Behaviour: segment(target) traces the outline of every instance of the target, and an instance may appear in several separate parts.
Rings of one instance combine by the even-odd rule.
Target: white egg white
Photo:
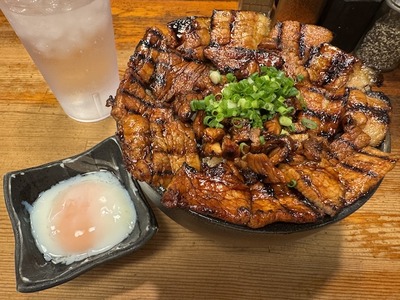
[[[54,263],[60,263],[69,264],[75,261],[80,261],[90,256],[105,252],[125,239],[133,230],[137,217],[135,208],[127,191],[113,174],[107,171],[100,171],[77,176],[58,183],[47,190],[41,193],[30,209],[30,218],[32,233],[39,251],[43,253],[45,259]]]

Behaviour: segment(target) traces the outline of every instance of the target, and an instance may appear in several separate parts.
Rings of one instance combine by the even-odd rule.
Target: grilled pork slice
[[[128,114],[121,118],[119,122],[119,134],[127,168],[136,179],[143,181],[158,187],[166,187],[176,172],[184,162],[194,168],[200,169],[200,160],[197,151],[197,145],[194,136],[193,130],[180,121],[174,118],[170,109],[162,108],[155,108],[147,111],[144,116],[136,114]]]
[[[283,68],[288,75],[294,78],[301,74],[307,81],[310,76],[316,76],[312,69],[310,74],[306,67],[311,55],[315,56],[320,50],[321,45],[330,43],[333,38],[333,33],[329,30],[323,27],[309,24],[303,24],[296,21],[286,21],[282,22],[278,22],[271,31],[269,35],[259,45],[259,49],[279,50],[285,62]],[[354,60],[354,56],[348,56],[347,63],[351,60],[351,71],[346,76],[345,86],[353,88],[362,89],[366,88],[372,84],[379,83],[379,78],[376,72],[365,66],[361,62]],[[328,71],[339,73],[339,69],[344,67],[339,61]],[[335,77],[329,80],[336,80]],[[340,70],[342,72],[347,70]]]
[[[384,139],[387,133],[390,120],[391,106],[388,98],[384,95],[382,93],[372,92],[365,93],[359,90],[354,89],[350,91],[347,103],[345,113],[343,117],[343,125],[345,132],[354,127],[360,127],[371,139],[369,145],[374,146],[379,146]]]
[[[263,14],[251,11],[243,11],[229,10],[231,11],[214,10],[211,19],[210,36],[211,34],[210,43],[213,44],[217,44],[221,46],[227,45],[230,47],[236,47],[256,50],[261,41],[266,38],[270,30],[270,19]]]
[[[338,173],[340,180],[345,188],[345,193],[344,198],[347,205],[351,204],[362,196],[376,188],[378,184],[389,171],[394,167],[396,160],[392,159],[389,154],[372,147],[368,146],[361,151],[353,151],[347,152],[347,155],[339,162],[335,168]]]
[[[299,123],[304,124],[311,121],[314,126],[308,126],[309,131],[323,136],[332,137],[341,129],[339,120],[342,118],[344,108],[348,95],[344,90],[340,93],[332,93],[325,89],[306,84],[307,85],[298,85],[297,87],[299,90],[305,106],[305,109],[299,111],[298,118]]]
[[[239,47],[221,46],[217,44],[213,44],[205,48],[204,52],[206,57],[217,67],[217,69],[223,73],[233,73],[239,79],[243,79],[260,70],[260,66],[273,66],[279,68],[282,66],[283,62],[282,58],[273,51],[255,50]]]
[[[151,115],[149,116],[151,136],[151,144],[153,163],[153,171],[157,174],[161,175],[165,172],[170,172],[174,174],[178,171],[183,163],[185,163],[196,169],[200,169],[200,160],[198,155],[197,146],[193,130],[184,123],[176,119],[170,109],[153,109]]]
[[[247,225],[252,228],[260,228],[272,223],[279,222],[304,223],[316,222],[322,215],[310,204],[304,199],[303,200],[289,189],[285,184],[275,184],[271,185],[258,182],[251,186],[250,188],[252,196],[251,205],[251,217],[249,222]]]
[[[198,213],[218,218],[222,220],[236,224],[245,225],[249,222],[250,216],[250,209],[251,195],[250,190],[232,164],[219,164],[214,167],[209,167],[205,164],[201,172],[185,164],[183,164],[182,168],[176,173],[162,198],[162,203],[169,208],[177,207],[189,209]]]
[[[117,121],[129,112],[136,113],[141,115],[145,113],[148,108],[160,106],[160,104],[146,91],[146,87],[141,83],[141,80],[135,72],[130,68],[128,68],[125,73],[124,77],[120,83],[116,96],[114,100],[110,101],[112,106],[112,115]]]
[[[396,161],[390,154],[373,147],[369,146],[370,137],[359,128],[354,129],[341,135],[332,142],[330,146],[331,155],[336,158],[337,163],[334,167],[345,189],[345,193],[344,198],[348,206],[360,197],[372,190],[395,165]]]
[[[285,183],[285,178],[283,173],[277,168],[274,165],[267,155],[263,153],[259,153],[255,154],[249,152],[243,159],[247,164],[247,168],[257,174],[262,175],[264,179],[263,181],[269,183],[274,183],[278,184],[281,183]]]
[[[284,175],[287,183],[293,182],[295,186],[294,188],[298,191],[322,212],[332,216],[336,214],[340,209],[344,207],[344,189],[336,174],[331,173],[330,164],[325,161],[317,163],[313,162],[307,162],[299,164],[280,164],[279,169]]]
[[[205,59],[203,52],[204,48],[210,43],[210,17],[198,17],[192,16],[190,17],[184,18],[172,21],[167,24],[168,29],[170,34],[172,38],[169,42],[170,47],[175,49],[185,58],[189,60],[195,60],[204,61]]]
[[[281,22],[278,21],[267,37],[262,40],[258,47],[261,49],[267,49],[288,50],[292,52],[296,52],[300,59],[307,59],[311,48],[316,47],[324,43],[329,43],[333,38],[332,32],[325,28],[315,25],[307,24],[303,24],[297,21],[285,21]]]
[[[144,37],[136,48],[135,52],[131,57],[128,65],[138,76],[143,84],[145,84],[153,97],[159,102],[168,102],[173,101],[175,96],[179,94],[186,94],[195,91],[200,91],[204,96],[208,94],[220,92],[222,87],[213,83],[212,82],[209,75],[210,69],[209,65],[198,62],[185,60],[181,55],[167,47],[167,38],[162,32],[154,28],[149,28],[145,34]]]
[[[333,37],[332,33],[328,29],[318,26],[305,24],[295,21],[285,21],[283,22],[278,22],[271,31],[270,35],[261,42],[258,49],[279,50],[284,62],[283,68],[288,75],[294,78],[299,75],[301,75],[306,79],[309,77],[304,65],[309,57],[311,49],[317,47],[323,43],[329,43]]]
[[[305,64],[311,83],[317,86],[323,87],[329,90],[337,90],[346,86],[350,75],[353,71],[354,65],[359,61],[356,57],[341,50],[327,43],[325,43],[312,49],[309,60]]]
[[[270,27],[270,21],[264,14],[248,11],[223,11],[215,10],[211,18],[210,37],[210,43],[204,50],[205,57],[211,61],[221,72],[226,73],[230,72],[235,74],[239,78],[245,78],[254,73],[259,71],[260,66],[271,66],[280,67],[284,61],[275,52],[268,50],[256,50],[261,41],[267,37]]]
[[[138,180],[148,182],[152,182],[151,152],[150,143],[150,125],[148,119],[140,115],[134,114],[124,114],[118,121],[117,134],[119,137],[124,158],[125,165],[128,171]]]
[[[371,139],[369,135],[362,131],[361,127],[354,127],[345,132],[338,136],[333,140],[329,146],[329,151],[334,154],[334,156],[340,160],[346,157],[348,153],[353,150],[358,151],[369,145]]]

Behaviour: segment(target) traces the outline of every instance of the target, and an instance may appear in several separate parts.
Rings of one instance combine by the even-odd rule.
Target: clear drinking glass
[[[51,89],[66,114],[77,121],[88,122],[98,121],[110,115],[110,108],[106,107],[106,101],[110,95],[114,95],[119,83],[118,69],[110,4],[109,0],[0,0],[0,8],[6,17]]]

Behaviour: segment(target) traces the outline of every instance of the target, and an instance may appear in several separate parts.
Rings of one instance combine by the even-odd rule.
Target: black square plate
[[[4,177],[4,192],[6,205],[14,232],[15,240],[15,266],[17,290],[21,292],[32,292],[41,290],[61,284],[74,278],[86,271],[100,264],[132,252],[144,245],[154,235],[158,228],[157,222],[153,213],[141,193],[136,187],[136,183],[124,167],[121,150],[115,137],[110,137],[91,149],[79,155],[32,168],[7,173]],[[55,264],[44,259],[42,253],[38,250],[32,235],[29,214],[21,202],[25,201],[31,204],[37,199],[39,194],[61,181],[77,175],[101,170],[105,170],[113,173],[127,190],[134,204],[137,214],[137,221],[131,234],[123,241],[104,253],[67,265],[63,264]]]

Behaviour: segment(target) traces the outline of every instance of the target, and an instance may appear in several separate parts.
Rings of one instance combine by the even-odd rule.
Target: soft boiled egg
[[[40,194],[38,198],[29,209],[32,233],[38,248],[43,254],[45,259],[52,262],[69,264],[106,251],[123,241],[133,230],[136,220],[136,210],[127,191],[113,174],[107,171],[100,171],[77,176],[58,183]]]

